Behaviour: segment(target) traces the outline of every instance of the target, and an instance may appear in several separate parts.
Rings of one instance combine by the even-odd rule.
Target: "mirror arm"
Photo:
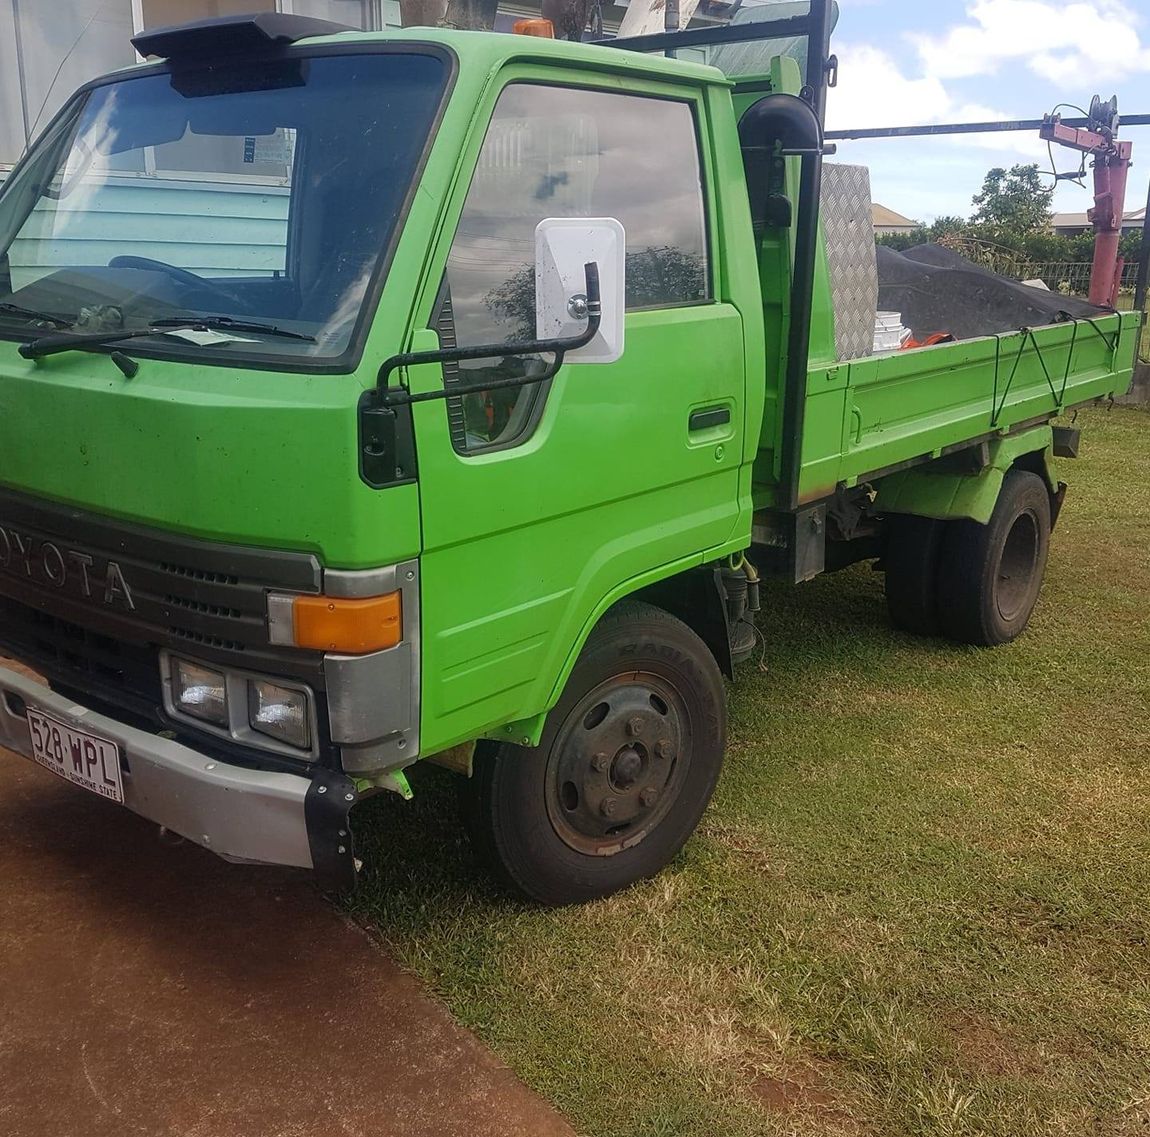
[[[375,405],[390,407],[465,395],[471,393],[529,385],[550,379],[559,369],[567,352],[586,346],[598,333],[601,321],[601,305],[598,263],[590,262],[584,265],[587,303],[587,324],[585,329],[573,337],[545,339],[397,354],[384,361],[379,370],[373,394]],[[482,381],[445,387],[439,390],[413,394],[404,387],[389,385],[392,374],[402,368],[432,363],[441,363],[532,354],[553,354],[554,358],[541,375]]]

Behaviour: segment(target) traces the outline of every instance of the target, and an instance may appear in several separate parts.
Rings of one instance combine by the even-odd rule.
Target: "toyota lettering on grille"
[[[112,560],[95,557],[91,554],[64,546],[0,525],[0,571],[27,578],[44,585],[130,611],[136,609],[132,593],[119,564]]]

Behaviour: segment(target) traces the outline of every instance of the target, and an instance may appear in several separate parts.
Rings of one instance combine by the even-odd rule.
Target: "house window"
[[[462,346],[530,339],[535,335],[534,236],[537,224],[546,217],[615,217],[626,233],[626,303],[629,310],[699,303],[710,297],[704,201],[697,132],[692,107],[687,102],[579,88],[518,83],[504,89],[493,114],[448,259],[444,295],[437,322],[439,330]],[[450,401],[455,448],[467,452],[516,444],[528,436],[540,410],[541,383],[462,396]],[[544,361],[516,356],[447,368],[447,384],[531,375]]]
[[[134,63],[136,56],[130,42],[133,29],[133,0],[58,0],[49,4],[35,0],[0,0],[0,167],[9,167],[17,161],[27,144],[52,117],[76,87],[99,74]]]
[[[130,65],[138,60],[129,39],[140,30],[230,15],[274,10],[322,18],[367,31],[400,24],[398,0],[50,0],[0,0],[0,176],[18,160],[26,147],[78,86],[101,74]]]
[[[390,23],[385,18],[389,0],[383,0],[382,4],[375,0],[280,0],[280,9],[297,14],[324,19],[362,30],[378,30]],[[390,0],[391,5],[398,11],[398,0]]]

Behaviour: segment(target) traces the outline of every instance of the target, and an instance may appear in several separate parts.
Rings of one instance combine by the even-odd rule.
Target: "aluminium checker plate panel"
[[[821,220],[825,238],[834,314],[836,355],[839,362],[872,355],[878,292],[869,175],[867,167],[824,162],[821,192]]]

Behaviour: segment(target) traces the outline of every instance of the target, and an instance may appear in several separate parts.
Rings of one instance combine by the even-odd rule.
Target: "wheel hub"
[[[624,793],[631,789],[643,774],[646,761],[646,750],[639,745],[631,745],[621,748],[615,756],[610,768],[609,779],[612,788],[618,792]]]
[[[547,811],[556,834],[571,848],[592,855],[607,856],[638,843],[665,815],[683,784],[690,759],[689,719],[684,701],[669,681],[650,673],[631,673],[601,683],[572,709],[559,731],[550,752],[546,777]]]

